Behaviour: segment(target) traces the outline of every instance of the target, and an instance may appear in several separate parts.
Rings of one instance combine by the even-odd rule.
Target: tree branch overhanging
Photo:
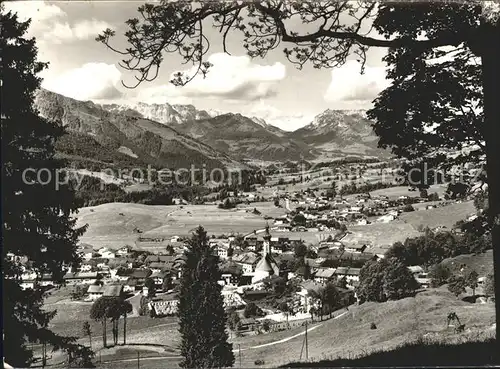
[[[291,50],[284,49],[286,57],[300,69],[306,62],[311,62],[315,68],[329,68],[343,64],[350,54],[356,54],[363,65],[366,60],[366,50],[370,47],[396,48],[406,46],[426,50],[448,45],[458,46],[464,40],[464,36],[458,32],[447,32],[437,35],[430,35],[428,39],[419,39],[403,35],[393,37],[377,38],[361,31],[365,25],[371,30],[380,5],[373,3],[342,1],[311,2],[293,1],[262,1],[202,2],[196,3],[163,1],[158,5],[147,4],[139,8],[142,20],[132,19],[126,22],[129,28],[125,35],[130,46],[125,51],[116,49],[111,43],[111,39],[116,33],[108,29],[95,39],[115,52],[129,57],[122,62],[122,68],[138,73],[136,86],[144,81],[153,80],[157,75],[164,53],[175,53],[182,56],[185,63],[191,63],[197,66],[196,74],[207,74],[209,66],[204,59],[210,48],[208,40],[203,33],[203,22],[212,20],[212,25],[217,28],[222,35],[223,51],[229,54],[226,41],[230,32],[237,31],[243,34],[245,47],[250,57],[265,57],[268,51],[275,49],[282,43],[295,45]],[[303,24],[319,24],[313,32],[300,34],[292,30],[288,23],[298,16]],[[176,84],[184,85],[195,77],[187,77],[180,79],[174,78]],[[348,17],[349,21],[341,21],[342,17]]]

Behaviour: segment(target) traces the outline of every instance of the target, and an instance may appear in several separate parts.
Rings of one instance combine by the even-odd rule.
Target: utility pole
[[[238,344],[239,350],[239,365],[240,369],[242,367],[241,352],[241,344]]]
[[[141,368],[140,367],[140,353],[141,352],[137,351],[137,369]]]
[[[307,319],[306,322],[306,360],[308,360],[309,356],[309,352],[307,344]]]

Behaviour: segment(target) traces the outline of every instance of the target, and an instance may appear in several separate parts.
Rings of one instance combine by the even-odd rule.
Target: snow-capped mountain
[[[138,103],[124,104],[105,104],[101,106],[110,112],[125,113],[129,114],[132,111],[139,113],[142,117],[156,121],[165,124],[181,124],[189,121],[210,118],[221,114],[220,112],[212,111],[208,112],[204,110],[199,110],[192,105],[168,104],[150,104],[139,102]]]

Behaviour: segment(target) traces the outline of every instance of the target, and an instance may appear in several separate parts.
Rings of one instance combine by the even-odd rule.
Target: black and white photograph
[[[500,258],[500,0],[439,1],[153,0],[3,1],[0,5],[2,292],[3,368],[88,368],[111,369],[216,368],[308,368],[495,367],[500,365],[498,337]]]

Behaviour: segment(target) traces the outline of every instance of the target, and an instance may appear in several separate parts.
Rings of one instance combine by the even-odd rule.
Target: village
[[[423,211],[463,201],[459,200],[441,201],[437,195],[432,197],[434,201],[414,195],[393,197],[363,193],[346,197],[308,191],[285,193],[267,198],[269,205],[279,208],[285,213],[275,217],[263,216],[260,228],[244,234],[211,234],[208,243],[218,257],[221,274],[220,282],[227,312],[239,311],[241,318],[237,331],[241,334],[263,333],[262,326],[276,325],[284,329],[282,322],[301,321],[327,315],[336,309],[344,308],[357,301],[356,289],[361,268],[367,261],[382,259],[390,244],[375,244],[371,241],[352,237],[351,228],[369,227],[373,224],[384,224],[397,220],[403,212]],[[27,268],[22,277],[22,288],[41,287],[71,289],[72,300],[92,303],[102,296],[122,297],[132,304],[133,314],[153,317],[175,316],[178,302],[176,294],[185,258],[184,253],[189,237],[182,235],[164,236],[160,234],[148,235],[138,233],[135,243],[117,248],[99,247],[84,243],[77,245],[82,262],[79,268],[68,268],[63,278],[63,286],[56,285],[48,274],[39,278]],[[326,309],[319,293],[327,284],[333,284],[342,294],[341,302]],[[422,288],[428,288],[431,280],[422,265],[408,266]],[[220,201],[248,201],[248,194],[241,193],[239,198],[228,192],[228,197]],[[253,312],[245,313],[250,303]],[[180,207],[189,207],[184,201]]]

